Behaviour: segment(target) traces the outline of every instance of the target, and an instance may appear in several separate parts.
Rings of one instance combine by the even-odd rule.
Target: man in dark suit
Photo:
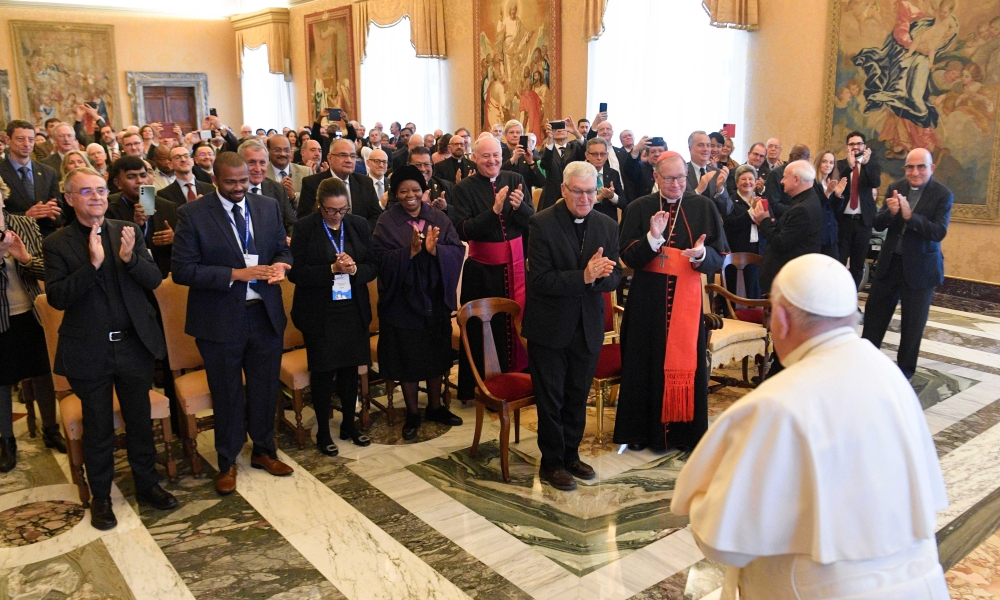
[[[766,146],[760,142],[756,142],[749,148],[747,161],[743,164],[753,166],[757,175],[757,180],[754,192],[759,195],[764,192],[766,183],[764,177],[760,175],[760,170],[765,161],[766,155]],[[727,192],[734,201],[737,194],[737,179],[735,173],[736,169],[732,169],[727,180]]]
[[[315,212],[316,192],[320,183],[327,178],[335,176],[344,181],[348,188],[350,213],[367,218],[374,231],[374,226],[382,212],[372,181],[369,176],[356,174],[354,170],[354,163],[357,158],[353,142],[345,139],[338,139],[331,146],[327,160],[331,169],[304,178],[298,210],[298,218]]]
[[[687,191],[710,198],[715,204],[721,216],[725,217],[732,210],[732,202],[727,191],[725,183],[729,175],[729,170],[725,166],[721,170],[711,162],[711,142],[707,133],[703,131],[694,131],[688,138],[689,150],[691,159],[687,167]]]
[[[772,281],[785,263],[801,255],[820,252],[823,223],[822,207],[813,187],[816,175],[814,167],[804,160],[788,163],[782,184],[786,192],[793,197],[791,205],[777,221],[771,218],[767,209],[760,203],[749,210],[751,218],[757,226],[760,234],[767,242],[764,252],[759,281],[763,292],[768,292]]]
[[[839,173],[848,180],[846,189],[843,213],[838,216],[839,258],[842,263],[847,264],[856,284],[860,286],[869,249],[873,224],[878,209],[872,191],[881,186],[881,168],[877,161],[872,160],[872,150],[866,146],[866,138],[861,132],[850,132],[847,137],[847,158],[836,163]]]
[[[115,435],[112,416],[115,392],[128,434],[128,458],[135,482],[137,502],[161,509],[175,509],[178,501],[158,485],[149,393],[153,379],[154,359],[165,357],[164,337],[145,294],[160,285],[162,277],[147,251],[140,228],[129,222],[106,220],[107,190],[103,177],[91,169],[74,170],[66,184],[67,197],[76,214],[76,222],[45,239],[46,295],[53,308],[64,311],[53,372],[66,377],[82,404],[84,459],[92,495],[91,522],[96,529],[107,530],[117,525],[110,498],[114,467]]]
[[[441,161],[434,166],[434,175],[442,179],[456,184],[463,179],[476,172],[476,164],[464,155],[466,155],[465,138],[456,133],[449,142],[448,146],[451,156]]]
[[[428,187],[430,204],[435,208],[447,214],[449,209],[448,203],[453,194],[453,185],[449,182],[433,176],[433,167],[430,150],[425,147],[421,146],[411,150],[409,156],[409,164],[418,168],[424,177]],[[395,202],[395,198],[390,198],[385,207]]]
[[[108,207],[106,218],[136,223],[142,233],[145,245],[150,251],[163,277],[169,275],[174,231],[177,224],[177,206],[172,202],[159,196],[155,199],[155,211],[151,218],[139,203],[139,193],[142,185],[149,185],[149,177],[144,164],[139,158],[125,156],[112,165],[110,174],[121,191],[108,197]]]
[[[766,159],[758,170],[760,177],[766,179],[770,172],[785,163],[780,158],[782,147],[780,139],[776,138],[769,138],[766,143]]]
[[[212,175],[211,170],[216,156],[216,152],[212,145],[204,142],[195,145],[192,149],[192,156],[194,163],[192,168],[192,172],[197,180],[207,184],[212,184]]]
[[[663,138],[643,136],[633,147],[623,168],[621,175],[625,178],[631,180],[635,198],[646,196],[652,193],[655,181],[654,176],[654,168],[662,153],[667,151],[667,146]]]
[[[624,195],[622,183],[619,172],[611,167],[608,160],[611,147],[604,138],[594,137],[587,141],[585,155],[586,161],[595,167],[597,174],[598,195],[594,210],[606,215],[615,221],[619,222],[619,210],[623,215],[629,200]]]
[[[284,186],[266,177],[269,166],[269,158],[267,149],[262,143],[256,140],[249,140],[240,145],[239,152],[248,165],[249,181],[249,193],[266,196],[275,199],[282,210],[283,222],[286,232],[290,235],[297,219],[296,213],[289,200]]]
[[[6,159],[0,161],[0,177],[10,190],[10,196],[5,199],[5,207],[10,214],[26,215],[37,220],[42,236],[48,236],[63,224],[58,173],[49,167],[33,160],[32,155],[35,144],[35,128],[25,120],[12,120],[7,124],[6,131],[9,141],[8,151]]]
[[[520,174],[524,180],[525,187],[523,191],[526,199],[532,201],[534,188],[545,186],[545,176],[540,169],[540,156],[533,151],[528,151],[520,145],[520,138],[523,132],[523,127],[518,120],[509,120],[504,127],[503,142],[501,143],[502,159],[501,170],[516,172]]]
[[[912,377],[916,369],[921,340],[935,288],[943,283],[943,258],[939,244],[947,234],[954,197],[948,188],[933,178],[934,166],[930,152],[924,149],[914,149],[908,154],[905,164],[905,179],[895,182],[888,188],[886,204],[874,219],[874,227],[880,230],[888,228],[888,234],[879,256],[872,286],[866,305],[862,337],[880,347],[897,305],[901,301],[901,328],[897,362],[906,378]]]
[[[561,188],[563,180],[563,169],[572,162],[585,160],[585,152],[581,136],[572,118],[566,118],[564,128],[553,130],[550,123],[544,124],[545,148],[541,155],[541,165],[546,178],[542,194],[538,204],[538,209],[542,210],[554,205],[562,196]],[[570,140],[571,135],[574,139]]]
[[[236,462],[248,433],[253,443],[251,467],[264,469],[274,476],[288,476],[293,469],[277,460],[274,432],[281,354],[286,320],[279,283],[292,263],[280,207],[274,199],[247,193],[249,178],[246,162],[237,153],[220,153],[213,166],[218,190],[180,208],[174,243],[172,271],[176,283],[190,286],[185,332],[195,338],[204,361],[215,414],[215,443],[219,459],[219,471],[214,482],[219,495],[231,494],[236,488]]]
[[[798,160],[810,160],[811,152],[809,148],[802,144],[797,144],[792,147],[789,156],[789,163],[785,163],[771,170],[767,176],[763,196],[768,199],[771,211],[777,219],[790,207],[793,197],[783,189],[782,182],[787,165]]]
[[[529,364],[538,413],[538,446],[542,453],[540,478],[559,490],[576,490],[575,477],[589,481],[596,476],[595,471],[580,459],[579,450],[586,420],[586,403],[604,340],[604,302],[602,294],[616,289],[621,277],[621,268],[618,263],[618,227],[615,221],[593,210],[597,195],[596,169],[588,163],[576,162],[564,168],[563,200],[529,219],[529,274],[522,334],[528,340]]]
[[[622,173],[623,167],[630,158],[629,151],[621,147],[615,147],[613,143],[613,136],[614,130],[612,125],[607,119],[607,113],[601,112],[596,116],[591,129],[587,136],[588,141],[596,137],[600,137],[606,140],[609,152],[608,159],[608,165],[620,174]],[[627,178],[623,178],[622,182],[624,185],[624,197],[626,201],[630,201],[636,197],[632,188],[631,181]]]
[[[412,132],[407,128],[403,128],[400,133],[399,140],[390,162],[391,166],[390,173],[408,164],[410,150],[414,148],[423,146],[421,135],[414,136]]]
[[[164,198],[172,202],[178,207],[197,198],[214,191],[214,186],[208,183],[204,183],[196,178],[193,172],[194,166],[189,152],[184,146],[178,146],[170,149],[170,159],[175,177],[175,181],[157,192],[158,197]]]
[[[59,174],[61,170],[62,160],[69,151],[77,149],[77,143],[75,131],[72,126],[67,123],[59,123],[53,130],[52,140],[54,144],[54,149],[53,153],[41,162],[46,165],[52,168]]]

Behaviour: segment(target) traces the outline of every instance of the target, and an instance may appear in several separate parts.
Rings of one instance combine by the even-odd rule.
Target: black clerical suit
[[[47,202],[52,199],[56,199],[64,213],[56,218],[49,218],[37,220],[42,236],[48,236],[65,223],[66,209],[64,203],[60,200],[62,196],[59,187],[59,176],[57,171],[39,162],[31,160],[31,166],[33,193],[28,192],[22,181],[20,173],[16,170],[9,157],[0,159],[0,177],[10,190],[9,196],[5,198],[4,204],[7,211],[12,214],[22,215],[35,204]]]
[[[561,187],[563,180],[563,171],[566,165],[572,162],[585,160],[585,147],[580,141],[572,139],[565,144],[561,157],[557,145],[553,144],[552,148],[546,147],[541,156],[541,165],[545,172],[545,183],[538,207],[539,211],[552,206],[562,197]]]
[[[196,164],[192,168],[192,173],[198,181],[211,185],[214,187],[213,183],[212,174]]]
[[[653,172],[653,165],[645,161],[638,158],[633,158],[630,154],[628,160],[625,164],[620,163],[622,170],[621,174],[623,178],[629,180],[633,189],[634,199],[651,194],[655,183]]]
[[[272,198],[246,193],[238,219],[235,209],[227,212],[218,191],[180,207],[173,249],[172,273],[176,283],[190,286],[185,332],[195,338],[204,361],[215,414],[215,436],[220,472],[226,472],[235,462],[249,432],[254,452],[276,458],[274,426],[279,387],[279,371],[286,319],[280,286],[261,281],[252,284],[231,280],[232,270],[245,268],[244,252],[258,255],[258,265],[293,264],[279,205]],[[248,287],[257,293],[259,298],[248,297]],[[247,229],[250,235],[249,245],[245,239]],[[245,392],[242,377],[245,372]]]
[[[256,193],[276,200],[281,208],[283,217],[283,223],[287,234],[290,236],[297,220],[296,210],[288,198],[286,189],[279,183],[266,177],[260,184],[249,183],[249,192]],[[260,191],[255,191],[258,187]]]
[[[453,157],[449,157],[435,164],[433,174],[442,179],[456,184],[460,181],[476,172],[476,165],[464,155],[461,160]]]
[[[157,196],[162,197],[172,202],[178,207],[182,206],[189,201],[187,195],[187,189],[186,184],[176,179],[174,182],[157,192]],[[194,184],[194,188],[195,200],[199,197],[212,192],[215,190],[215,186],[210,183],[205,183],[196,177]]]
[[[723,217],[729,214],[732,208],[732,201],[725,186],[719,187],[717,182],[718,174],[709,181],[707,187],[701,194],[714,202],[719,213]],[[709,172],[716,173],[721,170],[716,166],[709,164],[704,167],[699,167],[690,161],[687,165],[687,192],[695,193],[700,181],[701,176]]]
[[[520,239],[522,244],[528,229],[528,220],[535,213],[530,198],[525,196],[517,211],[511,207],[510,194],[524,181],[518,173],[500,170],[494,182],[477,173],[462,180],[455,187],[448,214],[454,224],[459,237],[465,242],[502,242]],[[464,264],[462,277],[461,304],[477,299],[492,297],[509,297],[507,282],[513,275],[504,264],[484,264],[470,257]],[[506,371],[514,358],[514,344],[518,343],[513,326],[509,319],[498,318],[491,323],[501,369]],[[474,398],[475,383],[470,365],[464,353],[459,353],[458,399],[466,400]],[[470,344],[479,370],[483,372],[481,352],[482,338],[478,328],[474,327],[468,331]],[[509,191],[500,215],[493,212],[495,191],[507,186]],[[522,246],[523,254],[527,257],[527,248]]]
[[[604,319],[605,305],[602,294],[616,290],[621,277],[621,268],[618,262],[618,227],[615,221],[593,210],[579,224],[561,199],[556,205],[533,216],[529,222],[529,266],[526,304],[522,333],[528,342],[529,364],[536,401],[538,418],[538,445],[542,455],[542,468],[552,471],[564,469],[580,459],[578,451],[586,423],[586,403],[604,340]],[[616,263],[612,274],[588,284],[584,282],[584,274],[587,264],[599,248],[603,248],[603,255]]]
[[[766,179],[763,197],[767,199],[769,204],[769,209],[775,218],[780,218],[791,205],[792,201],[792,197],[785,192],[781,182],[784,176],[785,170],[789,163],[785,163],[770,171]]]
[[[846,159],[837,162],[837,168],[842,177],[848,178],[843,196],[845,200],[843,209],[838,216],[839,253],[841,262],[848,265],[856,284],[860,286],[869,249],[873,224],[878,209],[873,194],[873,189],[881,187],[881,167],[873,158],[865,164],[856,163],[858,173],[856,191],[859,214],[846,214],[851,210],[851,203],[855,174],[848,164]]]
[[[897,305],[901,301],[901,325],[897,363],[906,377],[912,377],[916,368],[922,334],[928,317],[930,304],[936,287],[944,282],[944,266],[940,243],[947,234],[954,197],[950,189],[932,177],[919,192],[913,190],[905,179],[892,183],[888,189],[887,197],[891,197],[895,191],[906,197],[911,206],[912,214],[908,222],[904,220],[900,209],[894,216],[887,206],[882,208],[873,221],[874,227],[879,230],[888,228],[888,233],[879,256],[870,292],[865,307],[863,337],[880,347]]]
[[[383,212],[372,181],[369,176],[352,173],[346,178],[350,196],[349,201],[350,213],[366,218],[373,230],[378,219]],[[302,180],[302,189],[297,213],[298,219],[315,212],[316,207],[316,196],[319,185],[324,180],[334,176],[332,170],[328,169],[317,174],[308,176]]]
[[[128,458],[137,490],[146,490],[157,484],[156,455],[153,436],[149,395],[153,379],[155,358],[164,358],[166,349],[163,334],[146,294],[160,285],[163,278],[149,254],[140,229],[133,223],[105,219],[100,235],[104,252],[104,261],[99,269],[93,268],[89,246],[90,229],[76,222],[45,238],[44,245],[47,299],[53,308],[66,311],[61,325],[53,372],[66,377],[82,404],[84,460],[91,490],[95,498],[109,498],[114,471],[114,450],[113,399],[116,392],[127,433]],[[135,241],[131,259],[126,265],[120,257],[122,230],[127,227],[134,229]]]
[[[523,190],[525,195],[525,199],[529,201],[533,199],[533,188],[545,186],[546,178],[539,169],[540,163],[540,156],[536,153],[533,154],[533,163],[529,164],[523,156],[516,161],[511,162],[512,153],[509,149],[506,144],[502,144],[502,159],[501,170],[515,172],[520,174],[524,180],[525,186]]]
[[[820,252],[823,227],[823,217],[821,203],[814,189],[810,187],[792,198],[791,206],[777,220],[766,217],[758,224],[759,233],[767,242],[764,252],[760,276],[760,284],[763,292],[769,292],[772,281],[783,266],[793,259],[806,254]]]
[[[172,244],[159,246],[153,243],[153,235],[157,232],[164,231],[169,223],[170,229],[176,229],[177,223],[177,207],[172,202],[158,196],[155,200],[155,212],[151,219],[147,219],[145,226],[139,226],[143,233],[144,241],[161,273],[164,278],[170,273]],[[111,219],[134,222],[134,204],[124,198],[120,192],[108,197],[108,207],[105,217]]]

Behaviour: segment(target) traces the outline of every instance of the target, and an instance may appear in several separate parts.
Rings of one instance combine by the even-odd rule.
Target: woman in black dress
[[[368,446],[370,439],[359,432],[355,424],[355,409],[358,385],[358,366],[368,364],[370,350],[368,329],[372,318],[367,285],[377,276],[377,265],[371,242],[371,232],[366,219],[348,213],[348,192],[344,183],[335,177],[321,182],[317,192],[318,211],[299,220],[295,225],[291,246],[294,264],[287,277],[296,285],[291,313],[292,322],[303,333],[311,379],[312,398],[317,420],[317,448],[326,456],[337,456],[338,450],[330,435],[331,402],[334,385],[341,400],[343,416],[340,432],[341,440],[351,439],[356,446]]]
[[[451,312],[457,308],[456,289],[464,255],[464,248],[449,218],[442,212],[428,204],[428,188],[425,178],[415,166],[407,165],[393,172],[390,186],[391,194],[398,200],[379,217],[373,239],[375,250],[379,257],[379,296],[378,309],[380,328],[378,348],[379,371],[388,380],[400,381],[408,414],[402,432],[405,440],[415,439],[421,420],[417,404],[419,381],[426,381],[428,393],[427,419],[451,426],[462,425],[462,420],[440,404],[441,378],[451,367],[454,361],[451,339]]]

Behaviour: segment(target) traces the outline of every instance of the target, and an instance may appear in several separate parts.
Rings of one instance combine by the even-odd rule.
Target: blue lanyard
[[[342,254],[345,248],[344,235],[344,230],[345,228],[343,222],[341,223],[340,232],[340,247],[338,248],[337,244],[325,220],[323,220],[323,225],[327,235],[335,250],[336,254]]]
[[[247,202],[246,207],[247,210],[240,212],[245,212],[244,216],[245,226],[243,245],[243,250],[245,254],[248,251],[250,239],[251,224],[251,220],[249,212],[249,206]],[[227,215],[234,228],[238,230],[232,215],[231,211],[227,211]],[[234,203],[234,207],[239,205]]]

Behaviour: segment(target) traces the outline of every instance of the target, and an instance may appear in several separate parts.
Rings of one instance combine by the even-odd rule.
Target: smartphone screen
[[[162,130],[160,134],[160,138],[177,138],[176,134],[173,130],[175,124],[171,122],[162,123]]]
[[[211,115],[209,116],[213,116],[217,117],[217,109],[215,108],[210,108],[209,114]]]
[[[207,141],[209,141],[212,137],[212,132],[209,130],[200,130],[199,133],[201,139]]]
[[[551,127],[553,130],[564,129],[566,128],[566,124],[565,121],[557,121],[553,122],[550,122]]]
[[[599,104],[599,112],[607,112],[607,103],[602,102],[602,103]]]
[[[764,198],[760,198],[760,202],[762,206],[765,210],[769,210],[769,203],[768,199]]]
[[[328,119],[332,121],[340,121],[342,116],[342,108],[327,108],[328,115]]]
[[[155,206],[156,188],[152,185],[144,185],[140,187],[139,203],[142,207],[144,212],[147,217],[152,217],[155,211]]]
[[[736,124],[723,124],[722,130],[726,135],[727,137],[731,138],[735,138],[736,128]]]
[[[519,139],[519,144],[527,153],[528,145],[528,136],[522,135]]]

